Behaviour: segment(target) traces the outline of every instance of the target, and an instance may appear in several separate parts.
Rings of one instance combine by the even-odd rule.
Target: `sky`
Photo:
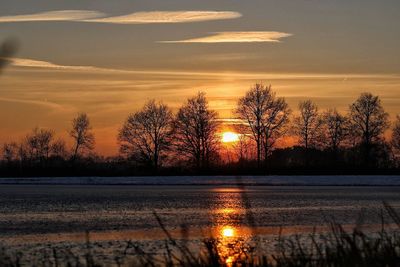
[[[385,107],[392,117],[399,113],[400,87],[400,1],[396,0],[209,0],[148,0],[144,1],[122,0],[34,0],[0,0],[0,42],[11,37],[19,41],[20,47],[16,57],[0,77],[0,143],[23,138],[35,126],[54,129],[61,137],[67,138],[72,118],[79,112],[86,112],[91,119],[96,136],[96,151],[107,156],[118,153],[116,135],[126,117],[137,110],[149,99],[161,100],[175,110],[189,97],[200,91],[206,92],[212,108],[217,110],[221,118],[232,118],[237,99],[256,82],[270,84],[278,96],[284,97],[295,112],[300,100],[313,99],[323,109],[335,107],[344,112],[348,111],[348,106],[362,92],[368,91],[380,96]]]

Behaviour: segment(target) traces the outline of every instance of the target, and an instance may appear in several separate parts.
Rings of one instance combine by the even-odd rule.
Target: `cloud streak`
[[[29,14],[24,15],[2,16],[0,18],[0,23],[24,22],[57,21],[81,21],[105,16],[105,14],[97,11],[83,10],[61,10],[57,11],[52,11]]]
[[[50,11],[31,14],[6,16],[0,16],[0,23],[30,22],[59,21],[72,21],[98,23],[119,24],[152,24],[156,23],[160,24],[171,23],[181,23],[200,22],[216,20],[221,20],[238,18],[242,16],[240,13],[232,11],[156,11],[138,12],[130,14],[118,16],[109,16],[101,12],[86,10],[61,10],[57,11]]]
[[[293,35],[289,33],[270,31],[233,31],[231,32],[216,32],[209,36],[202,37],[182,40],[162,41],[158,41],[161,43],[241,43],[264,42],[269,42],[276,43],[281,41],[279,40]]]
[[[37,60],[20,58],[13,58],[9,59],[6,59],[10,61],[13,66],[20,67],[41,68],[53,69],[66,70],[86,70],[90,71],[97,70],[101,70],[101,68],[94,67],[90,66],[76,66],[60,65],[56,64],[46,61]]]
[[[81,66],[61,65],[46,61],[18,58],[9,59],[12,66],[22,68],[37,68],[51,70],[55,70],[97,72],[102,72],[120,74],[156,75],[169,76],[180,76],[207,77],[211,77],[219,79],[225,77],[235,77],[235,79],[253,79],[257,80],[262,79],[268,80],[275,79],[283,80],[308,79],[341,79],[339,80],[348,79],[400,79],[399,74],[359,74],[355,73],[351,74],[337,73],[274,73],[252,72],[252,73],[236,71],[226,72],[228,71],[220,72],[207,71],[163,70],[131,70],[104,68],[93,66]]]
[[[86,20],[86,22],[108,23],[117,24],[153,24],[157,23],[161,24],[170,23],[181,23],[200,22],[216,20],[221,20],[238,18],[242,16],[240,13],[231,11],[150,11],[148,12],[138,12],[127,15],[118,16],[95,19]]]

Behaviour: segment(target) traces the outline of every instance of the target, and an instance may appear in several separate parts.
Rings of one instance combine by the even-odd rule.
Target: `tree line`
[[[230,126],[238,135],[238,141],[228,145],[221,143],[221,130],[225,124],[219,120],[217,112],[209,107],[205,93],[201,92],[187,100],[175,113],[166,104],[153,100],[147,101],[141,109],[129,115],[120,128],[117,139],[120,150],[119,156],[110,158],[101,157],[94,153],[95,139],[88,115],[84,113],[78,114],[71,123],[69,134],[73,141],[71,147],[67,147],[66,141],[55,138],[54,130],[35,128],[20,142],[12,142],[3,144],[3,158],[1,169],[8,174],[28,174],[34,170],[40,170],[45,173],[50,169],[54,169],[56,174],[64,170],[87,174],[84,170],[102,175],[162,173],[268,173],[291,171],[310,171],[317,170],[324,172],[346,170],[356,172],[371,170],[388,170],[397,171],[398,165],[397,155],[400,150],[400,119],[398,115],[391,128],[391,136],[385,135],[390,128],[389,115],[383,108],[380,98],[370,93],[363,93],[350,105],[346,114],[334,109],[320,110],[315,102],[308,100],[298,103],[297,112],[293,112],[283,97],[278,97],[271,87],[256,83],[238,100],[234,113],[237,120]],[[291,144],[281,145],[286,140],[294,140]]]

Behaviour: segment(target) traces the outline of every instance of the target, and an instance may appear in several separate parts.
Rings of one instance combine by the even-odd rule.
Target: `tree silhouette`
[[[171,110],[165,105],[154,100],[149,100],[141,110],[129,116],[119,133],[118,139],[121,145],[120,148],[120,152],[139,161],[147,163],[156,169],[161,165],[161,160],[166,156],[165,153],[169,148],[172,132],[171,128],[173,117]]]
[[[233,144],[233,148],[237,156],[238,161],[241,162],[248,161],[254,159],[254,151],[255,153],[254,141],[248,133],[248,126],[241,123],[235,125],[235,129],[238,134],[238,141]]]
[[[400,152],[400,116],[398,115],[396,116],[396,120],[394,123],[393,129],[391,137],[391,144],[393,148],[397,153]]]
[[[368,164],[370,160],[370,154],[373,143],[380,140],[384,132],[389,126],[388,117],[388,113],[385,112],[380,100],[378,96],[375,96],[370,93],[362,93],[358,99],[354,103],[350,105],[350,120],[353,126],[353,133],[355,137],[357,137],[364,149],[365,164]]]
[[[319,114],[317,105],[310,100],[305,100],[307,101],[300,102],[298,107],[299,109],[300,115],[295,117],[293,127],[294,133],[300,138],[300,143],[306,150],[311,147],[315,147],[318,143],[318,139],[320,136],[320,129],[322,124],[322,120]]]
[[[274,92],[270,92],[271,98],[269,106],[267,110],[266,115],[263,121],[263,137],[264,159],[266,164],[269,156],[273,147],[275,146],[276,140],[282,137],[284,128],[289,121],[289,117],[290,111],[287,104],[283,98],[276,98]]]
[[[240,119],[247,123],[249,127],[252,136],[256,144],[257,164],[259,168],[262,157],[262,153],[264,150],[264,158],[266,162],[269,153],[284,126],[287,124],[290,111],[287,104],[283,98],[277,98],[275,94],[271,89],[271,85],[267,87],[261,84],[255,84],[250,90],[246,92],[245,96],[239,99],[236,110],[236,113]]]
[[[323,133],[326,145],[330,150],[336,154],[338,150],[344,143],[349,134],[350,127],[349,123],[349,119],[345,116],[340,114],[336,109],[329,109],[322,115],[324,128],[323,129]]]
[[[188,99],[186,103],[179,110],[174,121],[175,143],[176,147],[180,154],[193,161],[198,169],[209,167],[210,159],[217,154],[219,140],[217,133],[218,129],[217,114],[215,111],[209,109],[205,93],[199,92],[196,96]]]
[[[7,143],[3,144],[3,159],[4,159],[9,163],[17,159],[18,155],[18,144],[15,142],[9,142],[11,143]]]
[[[56,139],[51,145],[51,153],[52,157],[54,157],[62,159],[66,159],[68,156],[68,152],[66,147],[66,143],[65,141],[61,139]]]
[[[26,141],[25,141],[28,157],[32,160],[37,160],[41,162],[45,161],[50,157],[51,153],[51,148],[54,137],[54,130],[44,129],[36,127],[31,133],[26,136]]]
[[[86,151],[90,151],[93,150],[95,141],[94,135],[91,130],[92,130],[89,118],[86,113],[80,113],[73,119],[72,124],[72,128],[70,132],[70,136],[74,139],[74,143],[72,159],[75,159],[80,156]]]

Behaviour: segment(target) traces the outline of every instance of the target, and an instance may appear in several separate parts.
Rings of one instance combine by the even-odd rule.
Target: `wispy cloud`
[[[53,11],[43,12],[31,14],[22,15],[2,16],[0,18],[0,23],[13,22],[31,22],[38,21],[36,22],[43,21],[81,21],[101,17],[106,15],[98,11],[82,10],[60,10],[58,11]]]
[[[7,60],[10,62],[11,66],[23,68],[41,68],[51,70],[51,69],[55,70],[76,71],[101,72],[122,73],[127,73],[148,74],[169,74],[175,72],[161,71],[142,71],[117,69],[109,68],[105,68],[93,66],[66,65],[57,64],[47,61],[31,59],[23,58],[8,58]]]
[[[209,36],[202,37],[182,40],[164,41],[159,41],[162,43],[239,43],[262,42],[280,42],[280,39],[291,36],[293,34],[288,33],[272,31],[234,31],[230,32],[216,32]]]
[[[197,22],[230,19],[238,18],[242,16],[240,13],[231,11],[156,11],[138,12],[130,14],[117,16],[109,16],[101,12],[86,10],[59,10],[57,11],[50,11],[31,14],[4,16],[0,16],[0,23],[23,22],[56,21],[73,21],[99,23],[122,24],[137,24],[170,23],[182,23]]]
[[[22,68],[40,68],[50,70],[55,70],[97,72],[104,72],[118,74],[158,75],[165,76],[184,76],[203,77],[205,78],[210,77],[218,79],[226,77],[233,77],[236,79],[271,80],[275,79],[282,80],[309,79],[338,79],[343,80],[344,78],[349,79],[365,79],[369,78],[378,79],[399,79],[400,77],[398,74],[359,74],[355,73],[351,74],[337,73],[279,73],[247,72],[233,71],[229,72],[225,71],[222,72],[208,71],[166,70],[137,70],[121,69],[105,68],[93,66],[83,66],[61,65],[46,61],[18,58],[9,59],[12,66]]]
[[[86,20],[88,22],[108,23],[121,24],[142,24],[165,23],[182,23],[197,22],[217,20],[231,19],[238,18],[242,16],[240,13],[231,11],[150,11],[148,12],[138,12],[126,15]]]
[[[11,58],[7,60],[9,60],[13,66],[20,67],[42,68],[54,69],[67,70],[97,70],[102,68],[98,68],[90,66],[76,66],[60,65],[56,64],[46,61],[37,60],[20,58]]]
[[[10,98],[4,97],[0,97],[0,102],[4,102],[20,104],[26,104],[31,105],[40,106],[51,109],[56,111],[60,111],[64,112],[68,111],[72,111],[74,110],[72,107],[66,106],[56,103],[45,100],[38,100],[26,99]]]

